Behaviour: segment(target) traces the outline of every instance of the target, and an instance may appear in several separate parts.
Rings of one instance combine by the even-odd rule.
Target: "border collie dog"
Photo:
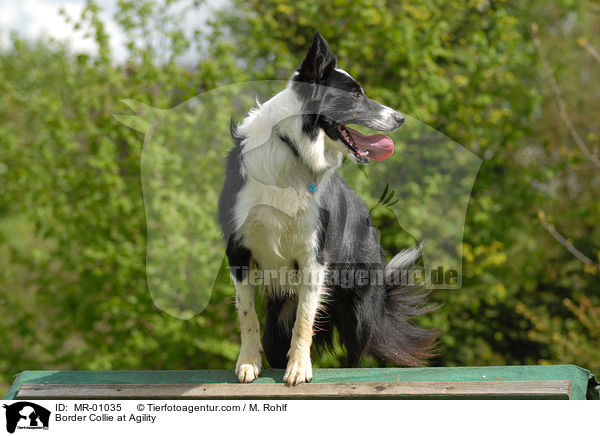
[[[370,354],[380,361],[407,366],[418,366],[432,354],[436,333],[419,327],[410,321],[412,317],[430,311],[422,285],[389,284],[391,276],[400,271],[410,270],[421,254],[418,248],[402,251],[387,264],[365,205],[335,171],[345,154],[364,166],[370,159],[383,160],[392,154],[394,144],[390,138],[381,134],[365,136],[345,125],[356,124],[379,131],[391,131],[401,126],[405,118],[401,114],[368,98],[359,84],[347,72],[336,67],[336,59],[324,38],[316,32],[308,53],[284,90],[253,110],[241,124],[231,123],[231,131],[235,144],[228,157],[225,184],[219,200],[219,218],[227,246],[226,252],[236,292],[236,302],[241,334],[241,348],[235,371],[240,382],[253,382],[262,370],[261,351],[272,368],[285,368],[284,380],[289,386],[312,380],[311,349],[313,338],[318,350],[332,345],[334,328],[347,352],[347,366],[358,367],[362,355]],[[267,313],[261,346],[260,327],[254,304],[256,287],[266,295]],[[339,278],[348,275],[358,277],[352,287],[340,282]],[[376,272],[385,280],[357,280]],[[251,277],[262,277],[261,283],[252,282]]]

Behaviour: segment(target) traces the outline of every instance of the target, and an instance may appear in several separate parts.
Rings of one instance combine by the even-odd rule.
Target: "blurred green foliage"
[[[15,373],[27,369],[152,369],[233,368],[238,346],[232,291],[224,264],[205,311],[185,321],[170,316],[153,305],[146,279],[146,212],[140,177],[143,136],[112,117],[132,111],[120,100],[133,99],[153,107],[167,109],[220,85],[258,79],[287,79],[302,57],[315,29],[327,38],[345,69],[359,80],[372,97],[413,115],[484,158],[469,204],[463,247],[463,288],[457,291],[435,291],[431,297],[443,307],[419,322],[443,330],[436,365],[482,365],[574,363],[600,372],[600,282],[597,268],[581,263],[542,226],[541,216],[597,265],[600,261],[600,170],[584,157],[569,135],[531,37],[531,22],[539,24],[539,36],[575,128],[597,157],[599,148],[598,63],[582,43],[599,48],[600,10],[594,2],[577,1],[510,3],[499,0],[418,0],[389,2],[374,0],[319,2],[279,0],[237,0],[217,13],[209,26],[190,35],[178,27],[181,17],[200,2],[121,0],[116,18],[126,37],[127,60],[117,63],[109,47],[109,37],[96,3],[89,1],[81,17],[69,18],[71,24],[87,31],[98,47],[97,54],[73,54],[56,41],[25,41],[16,36],[0,55],[0,385],[7,386]],[[396,237],[387,208],[378,208],[373,216],[388,251],[398,250],[411,241]],[[221,170],[208,160],[197,169],[207,179]],[[317,360],[317,365],[340,365],[336,352]],[[219,256],[214,246],[203,248],[201,240],[195,250],[201,255]],[[217,114],[215,123],[225,123],[231,114]],[[200,53],[198,62],[191,63],[189,53]],[[181,138],[193,140],[194,132],[182,132]],[[194,203],[172,193],[177,202]],[[443,189],[443,182],[429,188]]]

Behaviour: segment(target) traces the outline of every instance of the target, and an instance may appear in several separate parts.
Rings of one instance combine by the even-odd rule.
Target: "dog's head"
[[[303,103],[303,132],[312,138],[316,138],[321,128],[340,150],[348,151],[361,165],[368,163],[369,159],[384,160],[393,153],[394,143],[389,137],[379,134],[366,136],[346,126],[349,124],[355,124],[379,131],[391,131],[401,126],[404,121],[403,115],[368,98],[357,81],[342,69],[337,68],[336,58],[326,40],[317,32],[314,36],[311,46],[305,58],[292,78],[292,88]]]

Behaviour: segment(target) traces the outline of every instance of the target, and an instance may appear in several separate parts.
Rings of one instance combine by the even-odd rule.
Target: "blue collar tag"
[[[317,191],[317,184],[313,183],[311,183],[310,185],[309,183],[308,189],[311,194],[315,194]]]

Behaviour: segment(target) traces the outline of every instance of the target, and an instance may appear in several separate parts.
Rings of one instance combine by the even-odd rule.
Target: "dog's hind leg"
[[[343,344],[347,352],[347,367],[354,368],[359,367],[361,358],[363,355],[367,346],[369,335],[368,331],[357,319],[353,319],[350,323],[348,319],[345,328],[340,333]]]
[[[359,345],[358,343],[354,343],[350,344],[346,344],[347,352],[347,367],[351,368],[355,368],[360,367],[360,360],[363,353],[364,347]]]
[[[266,358],[272,368],[285,368],[287,363],[287,353],[290,348],[291,338],[291,331],[295,318],[296,302],[293,298],[284,299],[276,297],[269,297],[267,305],[267,313],[263,338],[263,345]]]
[[[375,307],[379,307],[381,303],[375,294],[376,289],[369,286],[362,286],[356,289],[351,293],[346,290],[341,290],[347,294],[338,302],[342,305],[338,310],[337,318],[338,322],[338,329],[340,336],[340,340],[347,352],[347,361],[346,363],[348,367],[359,367],[361,358],[368,350],[369,343],[371,340],[373,329],[373,325],[377,323],[378,319],[373,312]],[[356,269],[353,274],[356,275],[360,269]]]

